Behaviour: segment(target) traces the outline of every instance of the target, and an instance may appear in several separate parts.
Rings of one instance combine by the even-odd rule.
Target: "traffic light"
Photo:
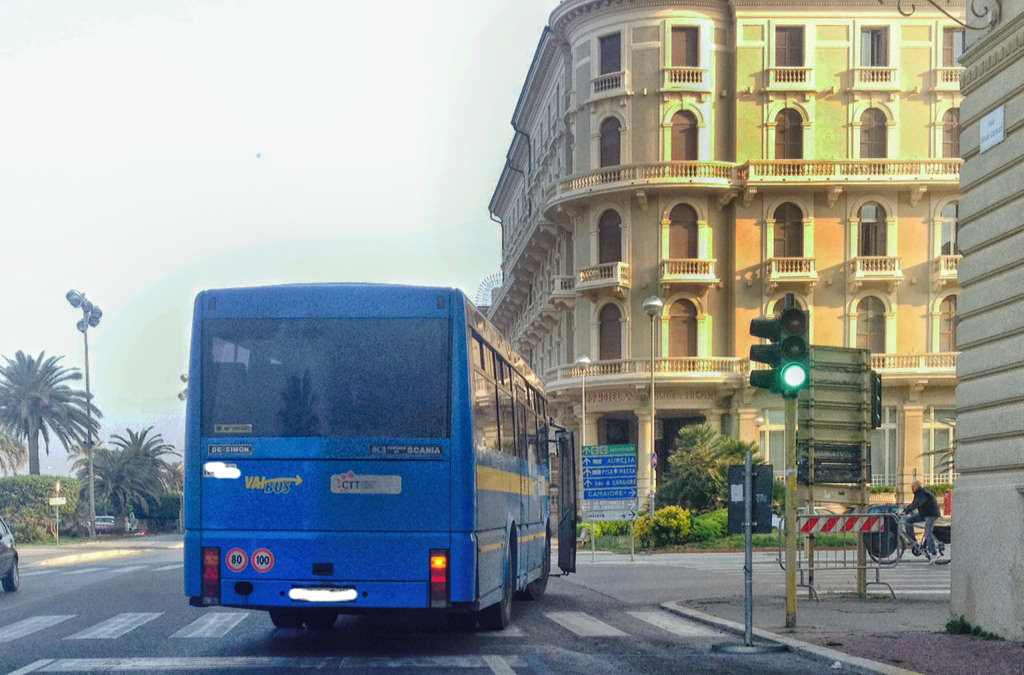
[[[795,398],[800,390],[806,388],[809,379],[810,353],[807,333],[808,313],[796,307],[793,294],[787,294],[780,314],[773,318],[753,319],[750,326],[750,335],[766,339],[772,344],[753,344],[750,349],[750,361],[768,364],[770,370],[751,370],[750,385],[779,393],[788,398]]]
[[[870,374],[871,421],[870,429],[875,429],[880,428],[882,424],[882,386],[880,374],[872,370]]]

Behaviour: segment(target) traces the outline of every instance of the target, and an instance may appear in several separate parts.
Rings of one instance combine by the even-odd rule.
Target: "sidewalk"
[[[951,618],[948,599],[901,599],[877,598],[861,599],[854,596],[822,596],[820,601],[808,600],[803,592],[798,601],[796,628],[785,628],[785,599],[780,597],[754,598],[753,619],[755,643],[763,640],[783,643],[793,650],[827,663],[839,663],[838,672],[872,672],[898,674],[917,672],[929,675],[950,675],[966,673],[977,675],[1024,675],[1024,644],[1011,642],[986,640],[969,636],[948,634],[944,627]],[[745,625],[745,604],[742,594],[737,597],[679,601],[661,605],[668,611],[735,632],[737,643],[742,645]]]
[[[135,555],[148,550],[163,549],[183,549],[182,535],[173,533],[130,537],[116,537],[102,536],[90,541],[72,540],[62,543],[59,547],[54,544],[36,545],[18,545],[19,565],[22,570],[34,568]]]

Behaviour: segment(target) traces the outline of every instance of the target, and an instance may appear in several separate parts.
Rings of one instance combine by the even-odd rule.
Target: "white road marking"
[[[221,638],[229,632],[250,614],[249,612],[213,612],[205,615],[170,636],[172,638]]]
[[[74,617],[76,615],[42,615],[28,619],[0,628],[0,643],[13,641],[14,640],[53,626],[66,620]]]
[[[214,670],[272,669],[279,670],[322,669],[360,671],[383,669],[405,671],[417,668],[444,669],[473,669],[490,668],[493,672],[505,675],[515,672],[514,668],[527,666],[526,662],[517,655],[505,656],[485,655],[478,656],[364,657],[330,657],[320,658],[298,657],[194,657],[74,658],[37,661],[15,672],[19,674],[34,672],[88,672]]]
[[[550,612],[543,615],[581,637],[613,637],[626,636],[627,634],[582,612]]]
[[[167,565],[155,568],[153,571],[165,571],[175,569],[180,569],[184,567],[184,563],[174,563],[176,564]]]
[[[159,617],[163,613],[121,613],[92,627],[69,636],[63,639],[69,640],[76,639],[111,639],[119,637]]]
[[[655,611],[645,612],[627,612],[632,617],[678,636],[685,637],[711,637],[721,635],[718,631],[705,625],[693,622],[662,612]]]
[[[80,569],[72,570],[63,573],[66,575],[75,575],[84,574],[88,573],[101,571],[107,569],[102,567],[89,567]]]

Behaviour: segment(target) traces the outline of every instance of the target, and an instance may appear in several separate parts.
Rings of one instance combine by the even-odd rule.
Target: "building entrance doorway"
[[[683,417],[658,417],[656,423],[656,432],[655,449],[658,460],[658,485],[660,486],[663,473],[668,469],[668,457],[675,445],[676,437],[680,429],[689,426],[706,424],[706,417],[702,415],[692,415]]]

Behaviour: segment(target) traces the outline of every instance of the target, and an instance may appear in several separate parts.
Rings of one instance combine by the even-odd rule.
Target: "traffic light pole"
[[[786,541],[785,560],[786,606],[785,627],[792,628],[796,627],[797,607],[797,586],[796,582],[797,556],[796,546],[797,542],[796,495],[797,484],[796,449],[797,398],[785,397],[784,401],[785,407],[785,482],[786,494],[785,511]]]

